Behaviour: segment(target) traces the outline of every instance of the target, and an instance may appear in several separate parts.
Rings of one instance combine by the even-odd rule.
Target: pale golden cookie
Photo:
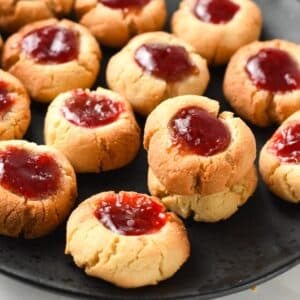
[[[236,112],[245,119],[258,126],[267,126],[273,123],[281,123],[290,115],[294,112],[300,109],[300,88],[291,91],[283,92],[274,92],[257,87],[255,83],[250,78],[245,68],[249,59],[258,54],[260,50],[271,49],[281,50],[287,53],[299,66],[300,64],[300,46],[291,42],[280,40],[270,40],[272,41],[256,42],[252,43],[240,49],[231,59],[228,65],[225,76],[223,86],[224,93],[228,101]]]
[[[0,140],[19,139],[23,137],[29,125],[31,117],[30,106],[30,100],[26,90],[23,85],[19,80],[9,73],[0,70]]]
[[[16,31],[23,26],[30,23],[37,21],[54,17],[60,17],[68,15],[71,12],[73,4],[73,0],[34,0],[36,1],[21,0],[17,1],[13,0],[0,0],[0,31],[7,32],[11,33]]]
[[[223,191],[242,179],[253,164],[256,156],[256,144],[254,136],[250,129],[240,118],[234,117],[231,112],[224,112],[219,115],[219,103],[206,97],[187,95],[169,99],[160,104],[148,117],[146,122],[144,136],[144,146],[148,153],[148,161],[149,165],[160,181],[171,194],[190,195],[196,194],[207,195],[217,193]],[[226,148],[221,151],[206,155],[200,155],[194,152],[188,147],[184,148],[174,143],[174,138],[171,132],[170,122],[178,113],[191,107],[203,111],[214,121],[214,124],[210,127],[214,127],[216,122],[222,125],[226,131],[229,140]],[[190,132],[188,125],[186,129],[182,128],[182,132]],[[215,133],[211,133],[208,139],[215,138]],[[220,143],[216,139],[214,147]]]
[[[4,46],[2,60],[3,68],[7,70],[14,75],[24,84],[30,95],[33,99],[42,102],[51,102],[59,93],[78,88],[90,88],[96,79],[100,67],[101,53],[97,42],[87,29],[80,25],[68,20],[62,20],[51,19],[43,21],[35,22],[24,27],[16,33],[9,37]],[[36,34],[36,30],[42,30],[44,36],[49,38],[49,44],[41,45],[41,39]],[[61,53],[62,54],[56,62],[55,57]],[[68,44],[71,39],[72,47]],[[66,36],[61,36],[63,32]],[[32,56],[34,52],[36,56]]]
[[[259,167],[260,172],[265,183],[272,192],[284,200],[295,203],[300,203],[300,162],[299,158],[300,148],[300,111],[298,111],[285,120],[270,139],[266,143],[260,152]],[[280,135],[284,138],[285,144],[281,143],[278,139]],[[278,156],[277,151],[273,150],[276,143],[280,151]],[[286,150],[289,155],[282,156],[280,152]],[[298,129],[290,129],[294,127]]]
[[[74,170],[68,161],[61,153],[50,147],[38,145],[24,141],[0,141],[0,164],[1,168],[0,187],[0,234],[15,237],[21,236],[25,238],[37,238],[45,235],[54,230],[58,225],[64,221],[73,206],[75,198],[77,194],[76,181]]]
[[[96,211],[98,206],[109,198],[114,197],[118,197],[124,199],[124,197],[139,197],[140,201],[152,201],[161,207],[157,198],[131,192],[120,192],[118,195],[113,192],[104,192],[91,197],[83,202],[74,210],[69,219],[67,224],[66,253],[72,255],[75,263],[78,267],[83,268],[88,275],[100,278],[110,282],[118,286],[126,288],[133,288],[148,285],[153,285],[172,276],[188,258],[190,249],[188,238],[183,224],[179,218],[173,213],[166,213],[162,211],[163,216],[167,218],[165,223],[157,230],[150,233],[146,232],[136,235],[120,233],[120,226],[113,231],[106,226],[97,217]],[[125,215],[131,225],[125,226],[134,228],[136,212],[131,215]],[[112,226],[116,225],[113,218],[109,216]],[[145,219],[143,224],[147,223]]]
[[[131,37],[146,32],[161,30],[164,26],[167,14],[165,0],[151,0],[143,6],[139,7],[119,8],[113,8],[96,0],[75,0],[75,11],[82,25],[86,26],[101,44],[111,47],[122,47],[128,42]]]
[[[147,115],[161,102],[170,97],[186,94],[203,94],[209,82],[209,73],[206,62],[200,55],[196,54],[192,47],[170,34],[163,32],[154,32],[140,35],[131,40],[122,50],[110,59],[106,72],[108,86],[113,90],[118,92],[124,96],[132,105],[135,111],[143,115]],[[193,70],[178,80],[169,81],[143,70],[136,61],[135,54],[143,45],[156,45],[180,47],[186,53],[188,61]]]
[[[148,174],[148,187],[152,195],[159,197],[164,205],[170,210],[182,217],[186,218],[192,215],[195,221],[212,222],[217,222],[231,217],[240,207],[246,203],[246,202],[255,191],[257,184],[257,176],[255,167],[252,167],[250,171],[247,172],[243,178],[232,186],[227,188],[223,191],[218,193],[205,196],[198,194],[188,196],[178,195],[170,195],[162,184],[158,180],[152,170],[149,167]]]
[[[194,8],[198,0],[182,0],[179,9],[173,14],[171,27],[174,34],[192,45],[200,55],[207,59],[209,64],[215,64],[215,65],[227,63],[234,52],[244,45],[258,39],[262,26],[262,17],[260,9],[253,1],[247,0],[230,0],[234,5],[238,5],[239,9],[229,22],[216,24],[204,21],[198,18],[194,12]],[[201,1],[206,3],[209,1]]]
[[[137,124],[130,104],[121,96],[116,93],[99,87],[96,91],[82,90],[69,91],[58,96],[49,106],[45,121],[45,127],[44,132],[46,144],[54,147],[65,154],[77,172],[97,172],[120,168],[132,161],[138,152],[140,145],[140,130]],[[84,110],[86,118],[81,120],[77,113]],[[71,109],[67,108],[67,103],[72,103]],[[108,106],[101,100],[108,101]],[[81,106],[76,108],[76,104]],[[104,118],[106,114],[109,118]],[[88,105],[86,101],[90,101]]]

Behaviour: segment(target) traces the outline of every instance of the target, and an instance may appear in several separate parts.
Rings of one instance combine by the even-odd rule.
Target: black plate
[[[155,286],[131,290],[119,289],[103,281],[87,277],[82,271],[74,266],[71,258],[64,255],[65,232],[63,226],[51,235],[41,239],[30,241],[0,237],[0,270],[6,273],[39,285],[57,290],[75,294],[81,297],[87,296],[102,299],[170,299],[191,298],[204,299],[236,292],[271,278],[299,262],[300,258],[300,212],[299,207],[285,203],[272,195],[261,181],[255,194],[243,208],[229,220],[215,224],[196,223],[190,220],[185,221],[191,243],[191,256],[188,261],[174,277]],[[146,180],[146,155],[142,149],[135,161],[127,167],[120,170],[101,174],[83,175],[78,176],[79,194],[79,201],[97,192],[108,190],[133,190],[147,193]],[[264,13],[263,39],[283,38],[300,43],[300,2],[295,0],[257,0]],[[47,106],[32,104],[33,120],[27,135],[28,140],[42,143],[43,119]],[[221,88],[224,68],[211,69],[212,79],[206,95],[221,101],[223,109],[231,109],[223,100]],[[256,135],[259,149],[275,128],[265,129],[253,128]],[[179,0],[168,0],[169,15],[178,6]],[[104,62],[99,82],[103,84],[105,66]],[[109,51],[104,49],[106,61]],[[143,119],[139,122],[143,126]]]

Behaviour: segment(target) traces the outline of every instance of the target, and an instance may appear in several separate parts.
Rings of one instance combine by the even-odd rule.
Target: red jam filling
[[[269,147],[270,151],[275,153],[275,154],[281,161],[289,163],[296,163],[296,164],[300,163],[300,123],[294,123],[276,132],[272,139],[272,142]]]
[[[204,22],[208,23],[219,24],[223,24],[229,22],[235,15],[239,10],[240,6],[229,0],[198,0],[194,8],[194,13],[197,18]]]
[[[250,57],[245,67],[245,69],[249,77],[256,86],[261,89],[267,90],[271,92],[285,92],[294,90],[300,88],[300,70],[296,61],[285,51],[277,49],[269,48],[260,50],[255,56]]]
[[[167,81],[178,81],[184,78],[189,75],[195,71],[195,66],[191,62],[188,54],[184,47],[178,46],[173,46],[165,44],[157,44],[145,44],[141,46],[136,50],[135,55],[135,60],[138,65],[145,71],[159,78],[163,79]]]
[[[8,93],[7,88],[7,83],[0,81],[0,113],[4,113],[8,111],[11,107],[13,105],[14,101],[10,94]]]
[[[72,30],[62,27],[52,25],[33,30],[26,35],[23,39],[21,47],[24,52],[38,63],[45,64],[57,64],[64,63],[68,62],[77,58],[79,50],[78,47],[78,38],[76,32]]]
[[[79,90],[74,92],[70,98],[66,100],[65,105],[61,109],[63,115],[66,120],[75,125],[88,128],[94,128],[99,126],[103,126],[111,123],[117,120],[121,113],[124,112],[125,108],[123,103],[110,100],[110,99],[105,96],[94,93],[91,93],[84,91]]]
[[[6,149],[1,151],[0,152],[0,184],[5,188],[16,194],[23,196],[26,198],[43,198],[56,192],[59,186],[60,170],[54,158],[46,154],[33,154],[23,149],[11,146]]]
[[[116,9],[125,9],[129,7],[140,7],[145,5],[149,3],[151,1],[149,0],[98,0],[99,3],[100,1],[103,5]]]
[[[207,156],[214,155],[223,151],[230,145],[231,137],[229,130],[225,125],[225,124],[215,117],[211,115],[206,111],[198,107],[187,107],[179,110],[169,123],[169,129],[172,139],[173,144],[178,146],[186,151],[190,151],[198,155]]]
[[[107,228],[121,235],[139,235],[155,233],[163,227],[167,221],[168,214],[164,212],[164,207],[160,204],[152,200],[149,196],[141,194],[121,193],[117,194],[112,194],[107,196],[104,200],[100,201],[94,213],[97,219]]]

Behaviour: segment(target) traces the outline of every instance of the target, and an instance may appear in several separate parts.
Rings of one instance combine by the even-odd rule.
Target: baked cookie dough
[[[82,25],[86,26],[101,44],[111,47],[122,47],[128,42],[131,37],[146,32],[161,30],[165,24],[166,16],[166,7],[165,0],[97,0],[75,0],[75,11]]]
[[[143,115],[148,115],[159,103],[168,98],[184,94],[203,94],[209,82],[209,73],[206,62],[200,55],[196,54],[192,47],[170,34],[163,32],[154,32],[140,35],[131,40],[122,50],[111,58],[108,64],[106,73],[108,86],[113,90],[118,92],[127,98],[132,105],[135,111]]]
[[[9,73],[0,70],[0,140],[18,139],[22,138],[26,131],[29,125],[31,117],[30,106],[30,100],[28,96],[27,92],[23,85],[19,80]]]
[[[60,95],[50,104],[45,120],[45,126],[44,131],[46,144],[54,147],[66,155],[73,166],[76,172],[97,172],[120,168],[132,161],[138,152],[140,145],[140,131],[129,103],[121,96],[116,93],[99,87],[96,91],[82,90],[75,90],[64,93]]]
[[[298,111],[285,120],[272,136],[266,143],[260,152],[259,165],[260,172],[265,183],[272,192],[284,200],[295,203],[300,203],[300,184],[299,186],[300,178],[300,111]]]
[[[2,60],[3,68],[7,70],[19,79],[24,85],[33,99],[42,102],[51,102],[59,93],[78,88],[90,88],[93,84],[97,76],[100,67],[101,53],[97,42],[87,29],[80,25],[68,20],[64,20],[48,19],[50,20],[35,22],[24,27],[8,38],[4,46]]]
[[[30,23],[37,21],[54,17],[60,17],[65,16],[71,12],[73,4],[73,0],[34,0],[36,1],[21,0],[17,1],[13,0],[0,0],[0,31],[5,32],[11,33],[16,31],[23,26]]]
[[[75,173],[72,167],[68,161],[61,153],[50,147],[38,145],[24,141],[0,141],[0,165],[1,169],[0,180],[0,234],[12,237],[37,238],[45,235],[54,230],[68,215],[73,205],[77,193]]]
[[[245,119],[258,126],[267,126],[273,123],[281,123],[290,115],[294,112],[300,109],[300,45],[281,40],[270,40],[272,41],[255,42],[242,48],[233,56],[228,65],[225,75],[223,87],[224,93],[228,101],[236,112]]]
[[[254,136],[250,129],[240,118],[234,117],[232,112],[224,112],[219,115],[219,103],[206,97],[189,95],[169,99],[158,105],[147,118],[144,133],[144,146],[148,153],[148,163],[160,182],[164,185],[170,194],[191,195],[196,194],[207,195],[221,192],[241,180],[252,166],[256,156],[256,144]]]
[[[182,0],[179,9],[173,14],[171,25],[173,33],[192,45],[200,55],[207,59],[208,63],[217,65],[227,63],[236,50],[252,41],[257,40],[260,34],[262,26],[262,17],[260,9],[253,1],[247,0]]]
[[[160,198],[163,204],[170,210],[182,217],[186,218],[192,215],[195,221],[210,222],[217,222],[229,218],[243,205],[244,205],[254,192],[257,185],[257,176],[255,167],[253,166],[244,176],[241,180],[221,192],[205,196],[198,194],[186,196],[182,195],[173,195],[169,193],[156,177],[152,170],[149,167],[148,174],[148,187],[151,194]]]
[[[182,222],[172,213],[164,211],[164,207],[157,198],[133,192],[121,192],[117,194],[113,192],[105,192],[93,196],[80,204],[72,213],[67,223],[66,254],[72,255],[75,263],[78,267],[83,268],[88,275],[103,279],[123,288],[134,288],[149,285],[153,285],[172,276],[188,258],[190,249],[186,231]]]

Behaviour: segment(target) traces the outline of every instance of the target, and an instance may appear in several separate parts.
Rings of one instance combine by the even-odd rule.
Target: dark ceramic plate
[[[298,263],[300,259],[300,211],[299,207],[285,203],[272,195],[260,180],[257,191],[245,206],[229,220],[215,224],[196,223],[190,220],[185,222],[191,243],[191,256],[187,262],[174,277],[155,286],[131,290],[119,289],[103,281],[87,277],[82,271],[74,266],[71,258],[64,255],[65,232],[64,225],[51,235],[41,239],[30,241],[0,237],[0,269],[5,273],[41,286],[76,295],[82,298],[86,296],[101,299],[171,299],[190,298],[205,299],[236,292],[269,279]],[[79,196],[80,201],[97,192],[108,190],[132,190],[147,193],[146,178],[147,165],[145,152],[141,150],[135,161],[127,167],[120,170],[101,174],[83,175],[78,176]],[[263,39],[283,38],[300,43],[300,2],[295,0],[257,0],[263,11],[264,19]],[[46,109],[44,105],[32,104],[33,121],[27,135],[28,140],[43,143],[43,120]],[[231,109],[223,100],[221,88],[224,68],[211,69],[212,79],[206,95],[221,101],[223,109]],[[275,128],[265,129],[253,128],[256,136],[259,149]],[[169,16],[179,4],[178,0],[168,0]],[[104,86],[104,62],[99,82]],[[104,49],[106,62],[110,51]],[[144,120],[139,121],[143,126]]]

